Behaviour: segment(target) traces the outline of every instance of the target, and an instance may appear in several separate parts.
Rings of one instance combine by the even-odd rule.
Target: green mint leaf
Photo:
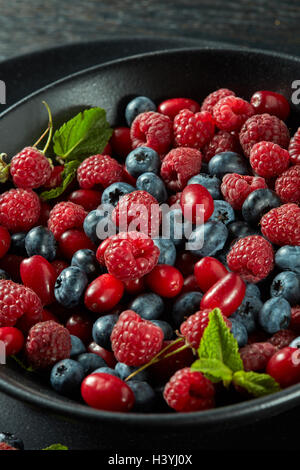
[[[241,371],[236,371],[233,376],[233,383],[247,390],[248,392],[256,397],[260,397],[266,395],[276,392],[280,390],[280,386],[270,375],[261,373]]]
[[[230,384],[232,380],[232,371],[218,359],[204,358],[196,360],[192,365],[190,369],[202,372],[208,379],[215,383],[218,382],[223,381],[224,385],[226,386]]]
[[[31,366],[27,366],[23,361],[14,355],[11,355],[10,358],[14,360],[20,367],[26,371],[32,373],[36,372],[35,371]]]
[[[58,443],[57,444],[53,444],[41,450],[47,451],[50,450],[68,450],[68,447]]]
[[[81,161],[88,156],[102,152],[109,140],[112,134],[112,130],[106,119],[106,113],[104,109],[97,107],[95,107],[79,113],[73,118],[62,125],[55,133],[53,139],[53,149],[56,155],[62,159],[68,161],[76,159],[81,159]]]
[[[223,318],[220,310],[216,307],[209,315],[210,320],[208,326],[205,328],[198,351],[200,359],[215,359],[221,362],[233,372],[243,370],[243,363],[239,354],[238,343],[230,331]]]
[[[57,187],[47,191],[42,192],[40,196],[45,201],[59,197],[66,189],[71,182],[72,182],[76,175],[76,172],[80,164],[80,160],[72,160],[74,161],[67,162],[64,167],[64,171],[62,173],[62,181],[61,185]]]

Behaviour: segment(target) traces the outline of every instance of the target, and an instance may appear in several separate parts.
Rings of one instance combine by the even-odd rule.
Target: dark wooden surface
[[[72,42],[86,41],[123,36],[150,35],[172,38],[176,36],[226,42],[254,47],[265,48],[300,55],[300,4],[299,0],[242,0],[238,1],[222,0],[74,0],[0,0],[0,60],[39,49]]]

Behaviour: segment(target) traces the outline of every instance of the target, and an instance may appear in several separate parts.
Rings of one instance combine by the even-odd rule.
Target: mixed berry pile
[[[249,398],[252,388],[243,387],[240,371],[261,374],[283,388],[300,382],[300,252],[300,127],[292,136],[285,122],[290,114],[289,102],[281,95],[270,91],[257,91],[248,102],[228,89],[219,89],[205,98],[201,105],[192,99],[172,98],[157,105],[147,97],[137,97],[128,103],[125,113],[127,125],[111,130],[100,107],[85,111],[52,134],[52,117],[49,108],[49,126],[39,141],[11,158],[1,153],[0,176],[0,340],[6,344],[6,353],[34,373],[41,372],[56,392],[102,410],[125,412],[198,411]],[[211,361],[205,370],[203,356],[205,336],[213,309],[218,310],[225,338],[233,337],[242,366],[222,368],[214,374]],[[48,133],[48,141],[43,151],[36,148]],[[222,388],[215,380],[219,373],[224,375]],[[239,380],[230,384],[230,368]],[[199,356],[202,362],[199,370],[193,365]],[[169,227],[169,236],[164,236],[163,225]],[[114,235],[103,229],[115,228]],[[162,211],[167,203],[170,211]]]

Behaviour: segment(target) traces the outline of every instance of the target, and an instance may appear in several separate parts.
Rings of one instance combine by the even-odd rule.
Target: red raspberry
[[[179,191],[184,188],[191,177],[199,173],[201,169],[202,157],[201,152],[193,148],[183,147],[178,147],[180,148],[173,149],[167,154],[163,160],[161,168],[161,176],[168,188],[173,191]]]
[[[154,267],[157,264],[159,256],[159,248],[156,247],[152,239],[139,232],[123,232],[114,237],[106,249],[104,255],[105,263],[109,273],[122,281],[126,281],[140,278],[149,273]]]
[[[291,137],[290,143],[288,149],[290,156],[290,158],[291,164],[296,165],[300,164],[300,126],[298,129],[292,138]]]
[[[261,236],[257,235],[252,235],[247,237],[239,239],[232,247],[227,256],[227,262],[230,270],[238,274],[246,281],[255,283],[267,277],[274,267],[274,252],[271,244]]]
[[[169,406],[179,412],[185,412],[200,411],[213,408],[214,406],[214,400],[215,390],[213,384],[198,371],[194,371],[189,368],[185,368],[178,371],[174,374],[166,385],[164,391],[164,398]]]
[[[243,362],[244,368],[247,371],[263,371],[266,367],[269,360],[273,355],[276,351],[276,347],[271,344],[272,343],[266,342],[262,342],[260,343],[255,343],[249,344],[240,349],[239,353]]]
[[[300,203],[300,165],[295,165],[288,169],[278,177],[275,183],[275,190],[278,195],[283,202],[288,203]]]
[[[264,178],[259,177],[247,176],[240,175],[235,173],[227,174],[223,177],[221,187],[221,191],[225,200],[236,210],[240,210],[245,200],[250,193],[258,189],[268,188]]]
[[[163,341],[163,334],[162,330],[151,322],[142,319],[138,314],[131,310],[125,310],[120,316],[112,331],[111,338],[112,349],[118,361],[131,366],[139,366],[146,363],[152,359],[161,349]]]
[[[239,152],[240,148],[240,145],[238,140],[235,136],[228,132],[224,131],[220,131],[215,134],[210,142],[204,146],[203,151],[203,157],[204,161],[209,162],[216,154],[227,151]]]
[[[0,452],[1,450],[8,451],[14,451],[19,450],[9,445],[4,442],[0,442]]]
[[[46,183],[46,181],[50,178],[52,170],[50,163],[43,153],[34,147],[26,147],[19,153],[12,158],[11,162],[10,171],[15,185],[20,188],[29,189],[38,188]]]
[[[260,221],[262,234],[268,238],[273,243],[280,246],[287,245],[300,246],[300,209],[295,203],[289,203],[273,209],[264,215]]]
[[[158,152],[160,155],[164,155],[169,149],[171,145],[173,136],[172,133],[172,122],[169,117],[156,112],[149,111],[139,114],[135,119],[132,124],[130,132],[132,143],[132,147],[135,148],[142,146],[146,146],[151,148]]]
[[[159,228],[161,221],[161,211],[158,203],[156,199],[146,191],[138,190],[121,197],[117,205],[112,212],[112,221],[119,227],[121,231],[139,231],[147,235],[158,236]]]
[[[174,142],[176,147],[187,147],[200,149],[212,139],[215,129],[214,121],[212,116],[209,112],[203,111],[195,114],[186,109],[179,112],[179,114],[175,117],[173,126],[174,132]]]
[[[277,117],[265,113],[261,115],[255,115],[251,117],[246,121],[241,130],[239,136],[241,145],[245,155],[249,157],[251,149],[255,143],[266,141],[276,143],[285,149],[289,146],[290,135],[287,127],[284,122]]]
[[[291,315],[290,328],[298,334],[300,334],[300,307],[299,305],[291,308]]]
[[[234,92],[228,89],[224,88],[221,88],[209,94],[204,100],[201,107],[201,111],[207,111],[211,113],[212,115],[214,106],[222,99],[228,96],[235,96]]]
[[[8,280],[0,280],[0,327],[7,327],[14,326],[19,318],[20,318],[24,315],[29,322],[30,320],[31,325],[41,320],[42,316],[42,304],[39,298],[35,292],[29,288]]]
[[[51,189],[55,188],[61,184],[62,182],[62,173],[64,170],[64,166],[62,165],[57,165],[52,168],[51,174],[47,181],[43,185],[45,189]]]
[[[192,348],[197,349],[199,348],[203,333],[209,322],[209,315],[212,309],[205,309],[199,311],[192,315],[188,317],[186,321],[181,324],[180,329],[181,334],[183,335],[186,341]],[[225,322],[228,327],[231,328],[231,322],[226,317],[222,315]]]
[[[250,156],[250,163],[253,170],[260,176],[269,178],[274,177],[279,175],[288,168],[289,164],[289,155],[288,151],[282,148],[278,145],[274,143],[266,141],[262,141],[253,145],[251,149]]]
[[[83,189],[92,189],[96,185],[100,185],[104,188],[108,187],[113,183],[122,181],[123,171],[122,166],[113,158],[108,155],[103,155],[99,154],[90,157],[84,160],[80,165],[77,171],[77,177],[79,185]]]
[[[215,120],[217,127],[220,129],[227,131],[239,130],[248,118],[254,115],[254,109],[251,104],[244,100],[240,98],[233,96],[227,96],[217,102],[213,109],[213,116]]]
[[[63,326],[54,321],[50,320],[51,321],[42,322],[38,323],[30,329],[25,348],[28,361],[33,368],[40,369],[50,367],[59,361],[70,357],[71,347],[71,339],[69,331]]]
[[[7,228],[11,232],[15,233],[16,232],[29,231],[37,222],[39,218],[41,208],[40,201],[36,193],[31,190],[19,189],[12,189],[0,195],[0,224]]]
[[[83,207],[79,205],[75,204],[71,202],[61,202],[56,204],[50,213],[48,223],[48,227],[52,232],[57,240],[65,232],[70,229],[77,228],[82,228],[83,222],[87,214]]]
[[[284,330],[280,330],[273,335],[268,341],[270,343],[277,349],[275,350],[279,350],[285,347],[289,346],[289,344],[298,336],[292,330],[288,329]]]

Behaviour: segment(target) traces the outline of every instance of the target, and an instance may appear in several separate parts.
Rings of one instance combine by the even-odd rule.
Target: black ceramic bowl
[[[94,67],[55,83],[29,96],[2,114],[0,121],[0,151],[13,155],[20,149],[34,141],[47,124],[45,110],[40,101],[46,100],[50,105],[57,125],[87,106],[101,106],[107,110],[108,118],[112,125],[122,125],[124,118],[124,109],[127,102],[136,95],[145,95],[158,102],[168,97],[185,96],[201,101],[207,94],[220,87],[228,87],[247,100],[255,90],[268,89],[280,92],[291,101],[292,82],[300,77],[300,59],[293,57],[257,51],[229,49],[186,49],[146,54]],[[230,428],[276,415],[300,404],[300,385],[260,399],[254,399],[208,411],[191,413],[138,414],[130,413],[126,414],[98,411],[58,395],[34,375],[27,374],[15,364],[0,367],[0,390],[34,407],[19,408],[18,420],[31,422],[31,416],[43,417],[44,428],[51,425],[56,431],[56,440],[68,437],[68,441],[74,442],[75,447],[113,449],[117,432],[119,436],[118,445],[124,448],[148,448],[169,441],[177,442],[177,448],[200,448],[199,435],[217,431],[222,432]],[[293,112],[291,126],[300,115],[300,109],[292,105]],[[42,424],[37,431],[42,432]]]

